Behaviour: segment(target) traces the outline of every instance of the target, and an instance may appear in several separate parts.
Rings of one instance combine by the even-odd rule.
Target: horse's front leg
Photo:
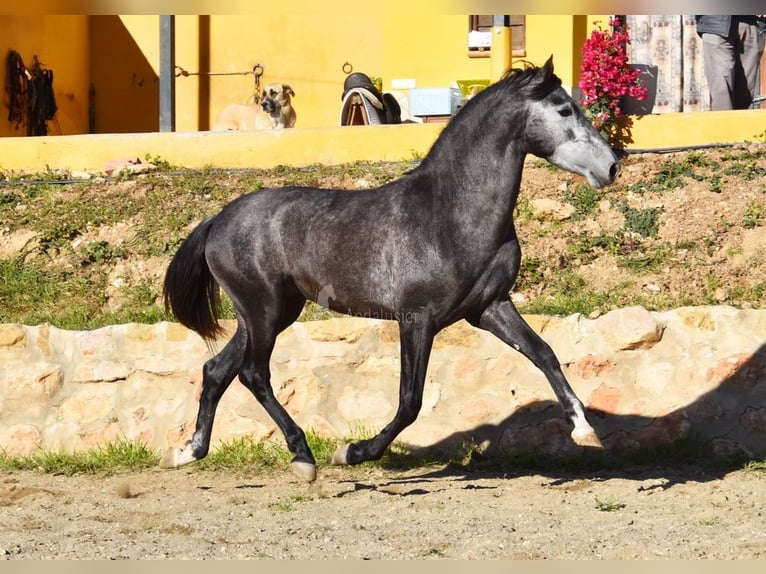
[[[415,421],[421,409],[424,385],[427,367],[435,333],[430,320],[418,316],[420,320],[409,322],[401,321],[399,325],[400,334],[401,362],[399,401],[397,412],[391,422],[383,428],[381,432],[373,438],[343,445],[337,449],[332,458],[332,464],[341,465],[352,465],[380,458],[386,449],[400,433],[404,429]]]
[[[567,381],[561,369],[559,362],[550,346],[527,324],[509,299],[494,301],[486,308],[475,325],[490,332],[528,358],[546,377],[563,408],[565,415],[574,426],[571,436],[575,443],[585,447],[602,448],[602,444],[594,430],[586,419],[583,405]]]

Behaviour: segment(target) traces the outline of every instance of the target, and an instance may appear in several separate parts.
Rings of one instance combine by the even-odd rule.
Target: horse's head
[[[525,84],[521,89],[527,96],[528,113],[525,134],[529,152],[559,167],[586,177],[591,186],[599,188],[613,183],[620,169],[620,164],[608,143],[586,118],[577,104],[561,86],[561,82],[553,72],[552,56],[544,66],[533,71]]]

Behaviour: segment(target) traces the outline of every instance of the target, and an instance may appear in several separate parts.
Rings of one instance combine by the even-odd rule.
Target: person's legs
[[[760,31],[757,25],[740,22],[738,29],[738,51],[741,64],[742,76],[738,78],[735,86],[734,109],[747,109],[756,95],[759,91],[759,72],[760,62],[766,40],[766,34]]]
[[[725,38],[716,34],[702,33],[703,47],[703,57],[705,73],[710,92],[711,110],[733,110],[733,97],[735,86],[735,74],[736,64],[738,60],[734,45],[731,38]]]

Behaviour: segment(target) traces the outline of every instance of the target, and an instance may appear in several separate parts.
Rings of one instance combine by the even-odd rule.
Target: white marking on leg
[[[316,480],[317,474],[315,465],[310,463],[298,461],[291,462],[292,471],[298,478],[307,482],[312,482]]]
[[[193,455],[191,446],[187,446],[186,448],[182,448],[176,447],[168,449],[163,456],[159,464],[160,468],[177,468],[186,464],[188,464],[197,460]]]
[[[581,409],[577,408],[575,411],[575,415],[574,428],[571,434],[572,440],[579,446],[602,449],[603,446],[595,431],[589,423]]]
[[[344,444],[335,451],[332,457],[331,464],[336,465],[347,465],[347,455],[349,444]]]

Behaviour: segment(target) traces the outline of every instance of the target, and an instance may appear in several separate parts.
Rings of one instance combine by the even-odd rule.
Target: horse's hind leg
[[[249,354],[240,372],[240,381],[249,389],[282,431],[289,450],[295,454],[291,464],[294,474],[304,481],[311,482],[316,479],[316,463],[306,440],[304,432],[294,421],[275,397],[270,382],[270,372],[268,366],[268,359],[263,360],[263,355],[257,352],[258,359],[252,360],[253,356]]]
[[[250,331],[253,335],[250,342],[251,346],[239,373],[240,382],[249,389],[280,429],[284,436],[289,450],[296,455],[291,463],[294,474],[303,480],[310,482],[316,480],[316,462],[306,440],[305,434],[275,397],[272,388],[269,361],[278,333],[292,323],[299,315],[305,302],[304,298],[298,296],[281,301],[279,319],[275,320],[270,318],[275,308],[263,309],[251,317]]]
[[[365,461],[379,459],[386,449],[401,431],[414,422],[421,408],[427,366],[435,333],[429,321],[408,323],[400,323],[401,364],[399,402],[397,411],[392,421],[373,438],[343,445],[333,454],[332,464],[357,464]]]
[[[237,331],[221,352],[206,362],[203,368],[202,392],[199,405],[195,431],[191,440],[182,448],[171,448],[163,456],[159,465],[164,468],[175,468],[203,458],[208,454],[214,418],[218,404],[223,394],[239,371],[247,350],[248,340],[247,330],[242,319],[238,317]]]
[[[584,407],[567,381],[562,371],[558,360],[549,345],[525,322],[509,299],[496,302],[487,307],[475,325],[492,333],[532,361],[545,375],[563,408],[565,415],[574,426],[571,436],[575,443],[581,446],[601,448],[602,444],[585,416]]]

